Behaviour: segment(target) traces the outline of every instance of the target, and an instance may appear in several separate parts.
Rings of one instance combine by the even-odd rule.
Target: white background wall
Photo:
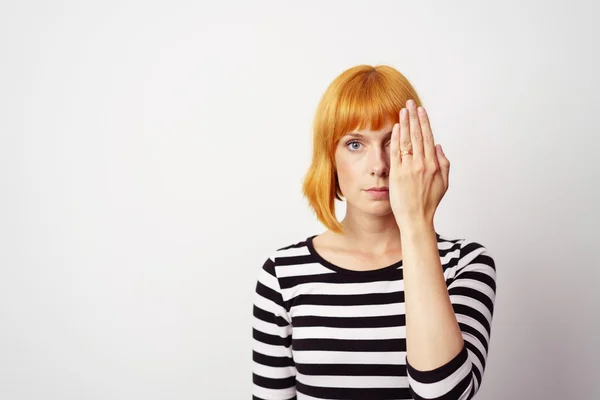
[[[323,231],[300,194],[302,178],[310,160],[312,116],[320,96],[335,75],[356,64],[389,64],[399,69],[415,84],[430,114],[436,138],[452,162],[450,189],[437,212],[436,229],[444,235],[477,239],[495,255],[498,271],[498,294],[488,367],[478,399],[599,399],[600,265],[596,239],[600,193],[598,92],[600,88],[598,4],[592,1],[443,1],[215,2],[189,1],[10,1],[0,4],[0,399],[249,399],[251,380],[251,302],[255,279],[264,259],[275,249]]]

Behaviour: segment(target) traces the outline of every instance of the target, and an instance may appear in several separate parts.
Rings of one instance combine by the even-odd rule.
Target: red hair
[[[416,91],[404,75],[392,67],[384,65],[375,66],[365,65],[358,65],[343,72],[333,80],[323,95],[318,105],[313,124],[313,154],[311,164],[304,179],[302,190],[318,219],[329,229],[337,233],[343,233],[342,226],[335,216],[335,199],[342,201],[342,194],[338,185],[335,163],[335,150],[340,139],[350,131],[366,129],[377,130],[382,128],[385,124],[398,122],[400,109],[405,106],[407,99],[413,99],[418,106],[422,105]]]

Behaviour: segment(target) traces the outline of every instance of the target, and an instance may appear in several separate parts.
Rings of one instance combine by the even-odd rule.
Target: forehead
[[[369,138],[376,138],[385,137],[392,134],[391,133],[394,123],[390,121],[390,122],[384,124],[378,129],[372,129],[368,127],[361,129],[355,129],[350,131],[346,133],[345,137]]]

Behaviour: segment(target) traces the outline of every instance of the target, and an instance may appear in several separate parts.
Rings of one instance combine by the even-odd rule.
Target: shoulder
[[[281,243],[275,246],[269,254],[264,262],[263,269],[267,268],[272,271],[275,276],[276,274],[276,269],[281,266],[297,264],[305,262],[305,259],[310,257],[309,241],[313,236],[309,236],[287,243]]]
[[[454,267],[460,270],[468,265],[479,264],[485,264],[495,271],[495,261],[493,255],[489,248],[480,241],[472,238],[464,238],[451,237],[444,235],[438,234],[438,247],[440,252],[440,256],[444,257],[449,260],[448,267]]]
[[[460,258],[467,256],[474,256],[485,253],[489,256],[490,254],[488,247],[483,244],[478,240],[470,238],[462,238],[452,237],[438,233],[437,233],[438,246],[440,249],[447,248],[451,248],[454,250],[459,252]]]

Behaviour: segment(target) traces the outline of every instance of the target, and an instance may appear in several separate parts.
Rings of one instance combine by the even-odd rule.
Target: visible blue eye
[[[361,144],[360,142],[355,140],[352,140],[346,143],[346,147],[350,146],[348,145],[356,144],[360,145]],[[349,148],[353,151],[355,151],[359,149],[355,147],[356,148]]]

